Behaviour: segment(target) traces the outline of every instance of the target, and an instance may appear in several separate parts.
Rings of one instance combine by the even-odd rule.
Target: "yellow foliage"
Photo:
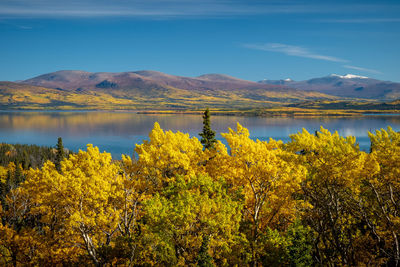
[[[366,153],[359,150],[358,144],[357,144],[354,136],[342,137],[337,132],[331,133],[327,130],[321,127],[320,131],[315,134],[310,134],[305,129],[300,133],[291,135],[292,142],[287,145],[288,150],[300,153],[303,157],[299,157],[301,163],[311,167],[311,171],[312,179],[322,179],[317,182],[322,183],[325,181],[329,183],[335,183],[342,186],[353,187],[358,187],[360,180],[367,175],[375,173],[379,170],[379,166],[374,160],[373,155],[372,157]]]
[[[125,156],[119,161],[113,161],[109,153],[100,153],[98,148],[88,144],[87,149],[62,160],[60,172],[50,160],[40,169],[25,171],[26,181],[11,186],[5,179],[9,170],[12,174],[18,169],[13,162],[6,167],[0,167],[1,190],[7,194],[2,195],[0,210],[0,265],[87,265],[90,260],[95,265],[195,265],[201,253],[203,261],[213,262],[218,265],[249,264],[255,265],[273,263],[311,262],[312,250],[320,263],[328,265],[344,265],[383,264],[398,259],[400,254],[396,247],[399,242],[400,228],[400,134],[390,128],[371,134],[371,153],[361,152],[354,137],[342,137],[323,128],[313,135],[304,130],[291,136],[291,142],[286,144],[272,139],[268,141],[252,140],[248,130],[237,123],[237,129],[221,135],[226,139],[228,147],[218,141],[213,148],[204,150],[198,139],[180,132],[163,131],[156,122],[148,140],[134,149],[139,156],[137,161]]]
[[[50,249],[41,252],[43,258],[55,258],[59,257],[62,262],[65,256],[75,258],[86,251],[95,261],[96,248],[107,243],[109,239],[114,233],[117,227],[119,218],[118,199],[122,193],[120,189],[121,177],[118,173],[120,168],[111,161],[111,155],[107,153],[100,153],[97,147],[88,144],[87,151],[81,151],[77,154],[73,155],[61,162],[61,174],[57,171],[53,163],[47,161],[41,170],[30,170],[25,181],[20,188],[22,199],[29,199],[30,215],[40,216],[40,221],[43,225],[39,234],[44,243],[51,244]]]
[[[187,177],[187,179],[203,171],[203,167],[200,163],[204,157],[202,149],[202,145],[196,137],[190,138],[189,134],[185,134],[180,132],[174,133],[170,131],[163,132],[158,123],[155,123],[153,130],[149,133],[150,141],[146,141],[141,145],[136,145],[135,151],[139,154],[139,159],[137,163],[137,168],[140,168],[140,174],[148,180],[152,182],[155,188],[162,186],[162,183],[167,181],[177,175],[181,175]]]
[[[236,131],[229,129],[229,133],[221,135],[227,140],[231,151],[230,164],[228,175],[237,186],[241,186],[245,189],[246,207],[246,214],[260,229],[264,229],[266,226],[273,227],[279,226],[284,227],[292,220],[295,213],[295,202],[292,197],[292,194],[300,189],[300,183],[305,177],[306,172],[305,168],[286,161],[287,152],[281,149],[282,143],[272,139],[268,142],[258,140],[254,141],[249,138],[249,131],[238,123]]]
[[[7,172],[7,168],[6,168],[2,166],[0,166],[0,183],[1,183],[5,184],[6,180]]]

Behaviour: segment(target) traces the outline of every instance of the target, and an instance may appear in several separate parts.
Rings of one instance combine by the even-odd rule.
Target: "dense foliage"
[[[223,134],[230,148],[217,141],[211,149],[205,149],[197,138],[179,132],[163,131],[157,123],[150,134],[150,140],[136,146],[138,161],[124,155],[121,161],[113,161],[109,153],[100,153],[98,148],[88,145],[86,150],[60,160],[59,168],[51,161],[28,168],[20,163],[15,165],[13,160],[3,160],[0,169],[2,200],[0,230],[0,265],[43,265],[148,266],[152,265],[179,266],[262,266],[357,266],[376,265],[398,266],[400,259],[399,239],[400,231],[400,134],[390,128],[369,134],[371,141],[371,153],[361,152],[354,137],[342,137],[323,128],[314,134],[303,131],[291,136],[291,142],[251,140],[247,129],[238,124],[237,129]],[[1,158],[18,157],[11,148],[6,149],[2,145]],[[54,152],[50,159],[57,163]]]
[[[49,160],[54,161],[56,157],[56,152],[54,148],[42,146],[32,145],[15,144],[13,145],[4,143],[0,143],[0,166],[7,166],[11,161],[15,164],[21,164],[22,169],[37,168],[42,166],[45,162]]]

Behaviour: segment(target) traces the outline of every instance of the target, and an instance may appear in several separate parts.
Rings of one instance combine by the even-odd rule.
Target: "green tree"
[[[206,236],[203,236],[202,244],[199,251],[197,258],[197,263],[199,267],[210,267],[214,266],[212,259],[212,258],[209,254],[208,250],[210,238],[208,235],[204,235]]]
[[[287,232],[288,252],[288,258],[291,266],[303,267],[304,266],[313,266],[312,252],[313,254],[313,233],[309,227],[302,224],[302,221],[296,220],[289,228]]]
[[[160,192],[145,202],[145,215],[142,221],[144,222],[142,229],[146,235],[144,239],[148,242],[146,250],[154,253],[154,261],[160,265],[175,266],[184,266],[193,265],[199,262],[199,255],[203,249],[203,257],[207,245],[210,258],[203,258],[204,264],[213,263],[220,265],[226,256],[233,252],[229,249],[235,244],[237,238],[242,207],[241,200],[233,198],[228,194],[228,186],[224,180],[214,181],[210,176],[193,176],[188,182],[183,177],[178,177]],[[210,238],[208,244],[204,244],[206,236]]]
[[[64,149],[62,139],[63,138],[59,137],[58,140],[56,148],[57,150],[55,165],[57,170],[60,171],[61,171],[61,164],[60,164],[64,158]]]
[[[355,137],[342,137],[336,132],[332,133],[321,127],[317,135],[308,133],[304,128],[302,132],[289,136],[293,140],[286,145],[287,149],[300,155],[298,159],[300,165],[307,167],[307,178],[301,185],[302,190],[299,197],[310,204],[304,206],[301,220],[309,226],[314,234],[315,261],[325,266],[355,266],[372,265],[374,256],[365,245],[371,242],[369,235],[362,226],[362,221],[356,211],[359,205],[360,191],[366,177],[373,175],[378,171],[379,167],[372,156],[359,150]]]
[[[22,164],[16,163],[16,167],[14,175],[14,179],[15,187],[20,186],[18,185],[25,180],[24,176],[21,165]]]
[[[215,142],[216,144],[215,133],[216,132],[211,129],[210,114],[209,109],[207,108],[204,113],[203,118],[203,131],[200,133],[199,134],[201,137],[201,142],[204,146],[205,149],[213,149]]]

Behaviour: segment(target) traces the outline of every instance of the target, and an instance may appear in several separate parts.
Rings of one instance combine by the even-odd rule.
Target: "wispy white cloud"
[[[34,28],[30,26],[26,26],[22,25],[17,27],[24,30],[29,30]]]
[[[312,5],[294,4],[292,2],[271,0],[262,2],[262,1],[215,0],[205,0],[201,1],[193,0],[132,0],[128,1],[124,0],[115,0],[111,1],[103,0],[72,0],[68,1],[62,0],[2,0],[0,3],[0,15],[23,17],[29,16],[34,17],[54,17],[58,16],[77,17],[121,16],[135,17],[162,16],[230,15],[276,13],[289,13],[318,12]]]
[[[338,62],[348,62],[347,60],[336,57],[324,55],[313,52],[308,49],[304,47],[285,44],[279,43],[269,43],[265,44],[244,44],[243,46],[247,48],[252,49],[266,51],[282,53],[291,56],[301,57],[327,61]]]
[[[339,5],[333,1],[323,2],[315,2],[284,0],[189,0],[71,0],[67,1],[63,0],[0,0],[0,16],[5,17],[94,17],[115,16],[138,17],[147,17],[162,16],[171,17],[194,16],[220,16],[243,15],[272,14],[294,14],[296,13],[307,14],[339,13],[338,14],[359,12],[371,12],[368,10],[385,10],[389,7],[385,5],[373,5],[357,4]]]
[[[276,52],[284,54],[290,56],[309,58],[320,60],[335,62],[350,62],[347,60],[336,57],[318,54],[319,53],[315,53],[304,47],[285,44],[279,43],[267,43],[265,44],[244,44],[243,46],[250,49],[260,50],[263,51]],[[374,69],[365,68],[351,65],[343,65],[342,67],[349,69],[376,74],[383,74],[382,72]]]
[[[0,24],[3,24],[11,26],[15,28],[25,30],[29,30],[33,29],[33,27],[25,25],[21,25],[14,23],[4,20],[1,20],[0,18]]]
[[[348,19],[326,19],[318,20],[318,22],[327,23],[331,23],[356,24],[360,24],[379,23],[393,23],[400,22],[400,18],[352,18]]]
[[[348,65],[343,65],[344,68],[360,71],[372,73],[377,74],[381,74],[383,73],[377,70],[365,68],[356,66]]]

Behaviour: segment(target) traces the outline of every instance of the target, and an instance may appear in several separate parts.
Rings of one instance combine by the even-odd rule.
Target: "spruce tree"
[[[8,182],[10,174],[8,169],[7,173],[7,177],[5,182],[4,183],[0,181],[0,203],[4,210],[5,206],[4,204],[5,202],[5,197],[8,192]]]
[[[209,254],[208,252],[208,248],[210,237],[207,235],[206,234],[203,238],[202,244],[200,248],[199,252],[197,256],[197,265],[200,267],[212,267],[214,266],[212,258]]]
[[[57,150],[56,158],[55,162],[56,168],[58,171],[61,171],[61,162],[64,158],[64,149],[62,139],[63,138],[59,137],[58,140],[56,148]]]
[[[16,163],[16,167],[14,175],[14,184],[16,188],[20,183],[24,181],[24,176],[21,166],[22,165],[17,162]]]
[[[203,118],[203,131],[200,133],[199,134],[201,137],[201,142],[203,145],[205,150],[206,149],[213,149],[215,142],[216,144],[215,133],[216,132],[211,129],[210,114],[209,109],[207,108],[204,113]]]

